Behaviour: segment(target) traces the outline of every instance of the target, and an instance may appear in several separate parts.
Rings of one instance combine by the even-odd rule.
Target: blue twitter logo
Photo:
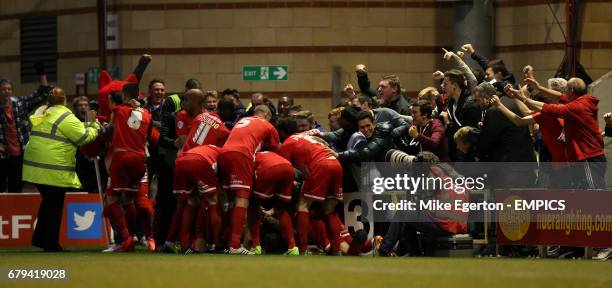
[[[68,203],[67,208],[67,225],[68,239],[96,239],[102,236],[102,210],[99,203]]]

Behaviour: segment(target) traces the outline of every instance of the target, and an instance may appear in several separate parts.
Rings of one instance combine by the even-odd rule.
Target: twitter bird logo
[[[94,221],[96,213],[90,210],[85,212],[82,216],[77,213],[78,212],[73,212],[74,220],[76,226],[74,229],[78,231],[84,231],[90,228],[92,225]]]
[[[68,203],[66,216],[68,229],[66,228],[68,239],[97,239],[102,237],[102,209],[99,203],[80,203]]]

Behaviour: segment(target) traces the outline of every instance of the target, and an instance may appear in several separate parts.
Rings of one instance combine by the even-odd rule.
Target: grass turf
[[[273,256],[269,255],[252,257],[227,255],[172,255],[141,252],[125,254],[103,254],[98,251],[80,251],[61,253],[44,253],[28,251],[0,251],[0,270],[26,268],[64,268],[68,270],[68,279],[64,281],[32,280],[7,281],[5,275],[0,276],[0,287],[153,287],[289,287],[293,288],[304,287],[312,288],[325,287],[496,287],[612,287],[612,261],[558,260],[530,259],[414,258],[350,257],[315,256],[301,257]]]

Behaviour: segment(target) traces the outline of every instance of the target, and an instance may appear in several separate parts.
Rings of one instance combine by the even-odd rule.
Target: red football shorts
[[[174,171],[174,193],[178,198],[187,199],[195,187],[201,196],[210,196],[217,192],[217,175],[215,167],[217,163],[210,163],[200,156],[193,154],[184,154],[176,160]]]
[[[274,195],[278,196],[280,200],[288,202],[291,201],[292,192],[294,180],[294,176],[293,167],[289,164],[283,164],[274,166],[264,171],[256,171],[253,189],[253,194],[260,199],[265,200],[271,199]]]
[[[312,200],[319,201],[323,201],[327,198],[334,198],[342,201],[342,182],[343,172],[340,163],[336,160],[329,159],[316,163],[313,168],[305,179],[301,191],[301,195]]]
[[[223,188],[237,191],[236,197],[248,199],[253,182],[254,170],[254,158],[235,151],[222,151],[218,157],[218,165],[220,173],[220,180]]]
[[[141,154],[128,151],[120,151],[114,153],[109,171],[110,177],[110,183],[108,193],[112,196],[122,192],[137,192],[141,180],[145,173],[145,156]]]

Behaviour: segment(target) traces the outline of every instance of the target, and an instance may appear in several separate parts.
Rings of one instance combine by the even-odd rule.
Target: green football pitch
[[[44,253],[28,251],[0,251],[0,271],[6,274],[7,269],[60,268],[67,269],[68,279],[51,281],[43,280],[6,280],[6,275],[0,276],[0,287],[143,287],[147,288],[160,287],[267,287],[311,288],[334,287],[473,287],[612,287],[612,261],[521,259],[493,258],[406,258],[303,256],[292,257],[267,255],[263,256],[205,255],[173,255],[139,252],[127,254],[106,254],[90,251],[77,251],[61,253]]]

